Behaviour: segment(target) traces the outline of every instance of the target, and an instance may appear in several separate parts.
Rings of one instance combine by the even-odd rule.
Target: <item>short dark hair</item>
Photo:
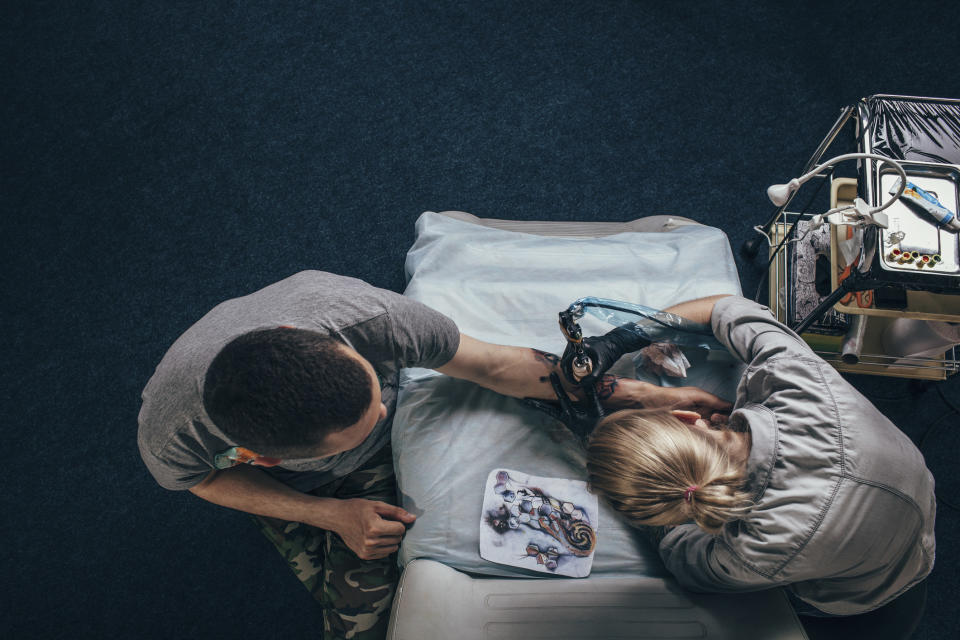
[[[281,457],[286,453],[321,444],[325,436],[355,424],[369,408],[372,400],[372,383],[368,372],[356,358],[349,355],[346,347],[334,338],[309,330],[281,327],[250,332],[236,338],[223,347],[209,367],[204,380],[203,403],[207,414],[217,427],[241,446],[249,448],[260,454]]]

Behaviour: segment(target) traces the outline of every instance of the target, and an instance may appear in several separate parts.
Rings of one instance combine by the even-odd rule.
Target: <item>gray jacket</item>
[[[735,296],[717,301],[711,318],[715,336],[748,366],[740,382],[730,424],[751,429],[752,447],[748,462],[747,488],[755,503],[746,518],[728,524],[719,536],[710,535],[691,523],[671,529],[660,542],[659,551],[669,570],[688,588],[701,591],[746,591],[786,585],[796,596],[828,614],[854,615],[882,606],[930,574],[934,561],[935,484],[920,452],[904,434],[791,331],[775,320],[768,308]]]

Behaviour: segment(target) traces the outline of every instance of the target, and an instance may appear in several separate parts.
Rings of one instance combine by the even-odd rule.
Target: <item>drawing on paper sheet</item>
[[[541,572],[577,577],[589,576],[597,540],[598,505],[596,497],[587,491],[585,481],[537,477],[508,469],[495,469],[489,474],[486,485],[480,527],[480,555],[486,560]]]

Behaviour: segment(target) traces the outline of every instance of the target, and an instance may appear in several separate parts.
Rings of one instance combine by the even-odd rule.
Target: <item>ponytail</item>
[[[602,420],[589,440],[587,467],[591,489],[607,498],[612,506],[637,526],[671,526],[693,521],[707,532],[718,533],[725,523],[742,517],[750,506],[750,496],[743,490],[744,470],[733,463],[725,451],[706,435],[691,428],[665,410],[629,410],[615,413]]]

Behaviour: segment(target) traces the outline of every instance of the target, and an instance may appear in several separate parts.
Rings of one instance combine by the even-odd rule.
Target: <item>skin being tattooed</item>
[[[550,368],[551,370],[559,365],[561,358],[554,354],[536,349],[531,349],[537,361],[541,362]],[[538,379],[542,382],[547,382],[548,378],[547,376],[542,376]]]
[[[597,382],[596,386],[597,394],[600,400],[605,400],[610,398],[615,392],[618,385],[619,377],[611,374],[604,374],[601,379]]]
[[[596,388],[598,396],[601,401],[606,400],[613,396],[619,383],[619,377],[611,374],[605,374],[596,382]],[[554,354],[536,349],[531,349],[535,356],[536,360],[551,368],[555,368],[559,365],[561,358]],[[548,382],[548,376],[540,376],[540,382]]]
[[[536,359],[544,363],[551,366],[556,366],[560,361],[560,357],[554,354],[536,349],[531,349],[535,355]]]

